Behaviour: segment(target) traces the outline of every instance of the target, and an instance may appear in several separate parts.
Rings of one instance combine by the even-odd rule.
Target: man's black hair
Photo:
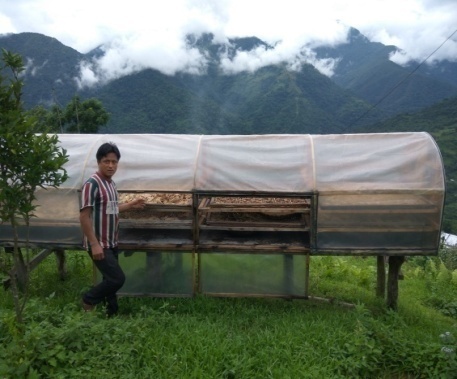
[[[111,142],[107,142],[107,143],[102,144],[99,148],[96,154],[97,163],[98,162],[100,162],[102,158],[106,156],[110,153],[114,153],[117,157],[118,160],[120,160],[121,156],[120,152],[118,148],[115,143]]]

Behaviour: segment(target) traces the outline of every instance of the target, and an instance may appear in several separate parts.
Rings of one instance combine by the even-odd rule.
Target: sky
[[[34,32],[56,38],[62,43],[82,53],[86,53],[102,44],[105,55],[98,60],[81,62],[79,82],[81,86],[105,82],[147,68],[154,68],[168,75],[178,72],[203,73],[208,59],[198,51],[186,45],[185,35],[213,32],[215,42],[228,43],[229,38],[256,36],[271,45],[273,49],[259,48],[248,53],[239,53],[233,58],[221,56],[221,68],[228,74],[243,71],[253,71],[265,65],[286,62],[294,70],[304,62],[311,63],[325,75],[332,76],[337,60],[318,60],[312,50],[316,46],[330,46],[346,42],[348,27],[354,27],[370,40],[399,47],[401,51],[390,58],[395,62],[403,65],[411,59],[419,61],[427,60],[429,64],[445,59],[457,62],[457,0],[150,0],[79,0],[73,1],[51,0],[0,0],[0,34]]]

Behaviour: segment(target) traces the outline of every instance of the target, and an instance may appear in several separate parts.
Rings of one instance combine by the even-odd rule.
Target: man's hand
[[[129,201],[130,208],[135,209],[143,209],[145,206],[145,200],[142,198],[138,198],[134,200],[130,202]]]
[[[95,260],[100,260],[104,259],[104,253],[103,249],[98,242],[94,244],[91,244],[91,250],[92,258]]]
[[[142,198],[137,198],[127,203],[125,203],[119,204],[119,212],[128,211],[126,210],[135,209],[143,209],[145,206],[145,200]]]

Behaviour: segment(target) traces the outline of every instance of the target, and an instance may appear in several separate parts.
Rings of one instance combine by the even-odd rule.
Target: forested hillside
[[[369,109],[370,105],[340,88],[310,65],[303,65],[301,72],[292,72],[281,66],[271,66],[260,69],[253,73],[243,73],[232,76],[215,76],[210,74],[198,76],[182,75],[170,78],[154,70],[149,70],[117,80],[99,89],[95,94],[111,112],[111,122],[102,131],[108,133],[139,133],[234,134],[305,133],[337,133],[347,129],[357,118]],[[380,120],[380,112],[376,111],[370,114],[371,120]]]
[[[55,103],[66,104],[74,94],[78,91],[75,79],[79,73],[78,62],[84,58],[84,55],[69,47],[64,45],[56,39],[35,33],[21,33],[2,36],[0,36],[0,48],[16,53],[20,54],[26,67],[24,74],[24,87],[22,99],[27,107],[31,107],[39,104],[48,105]]]
[[[182,74],[168,75],[154,69],[147,69],[90,87],[79,88],[81,64],[88,64],[104,55],[106,47],[100,46],[84,55],[52,38],[34,33],[25,33],[0,36],[0,47],[21,54],[27,64],[23,99],[28,108],[38,105],[67,104],[76,93],[82,98],[95,97],[101,99],[111,116],[108,125],[102,131],[106,133],[148,132],[153,133],[257,134],[274,133],[333,133],[350,132],[354,126],[367,126],[395,114],[414,111],[433,104],[447,97],[457,95],[457,81],[443,81],[443,72],[457,72],[457,63],[445,62],[436,69],[431,66],[410,76],[411,68],[404,68],[389,61],[389,54],[397,48],[371,42],[355,29],[350,29],[347,42],[337,46],[315,49],[316,56],[334,59],[336,63],[333,76],[328,77],[306,62],[292,71],[285,63],[267,66],[260,69],[228,74],[221,69],[221,59],[233,59],[239,54],[261,49],[275,49],[255,37],[233,39],[224,44],[215,41],[211,33],[198,36],[189,35],[186,44],[191,48],[198,49],[207,59],[207,69],[198,75]]]
[[[335,83],[348,90],[371,104],[376,105],[378,109],[391,116],[396,114],[420,110],[448,97],[457,95],[457,64],[445,61],[439,64],[430,65],[419,62],[412,62],[406,67],[400,66],[389,60],[389,56],[398,49],[394,46],[386,46],[380,43],[371,42],[357,30],[352,28],[348,36],[348,43],[333,47],[320,48],[316,49],[318,56],[340,59],[332,79]]]

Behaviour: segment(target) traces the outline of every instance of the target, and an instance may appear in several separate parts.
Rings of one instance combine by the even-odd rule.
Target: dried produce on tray
[[[306,199],[294,197],[240,197],[238,196],[234,197],[223,196],[219,197],[213,197],[210,204],[282,204],[310,204],[309,199]]]
[[[207,217],[207,221],[212,223],[217,222],[273,222],[271,221],[280,222],[300,222],[302,218],[302,215],[298,213],[282,214],[270,214],[263,212],[213,212]]]
[[[131,201],[138,198],[143,198],[147,204],[153,204],[176,205],[191,205],[192,201],[192,194],[176,193],[119,193],[119,199],[120,203],[127,202]]]
[[[170,193],[119,193],[119,199],[120,203],[128,202],[138,198],[141,198],[145,200],[145,208],[138,210],[130,210],[120,213],[120,219],[136,219],[155,221],[165,221],[190,220],[192,216],[190,209],[190,205],[192,204],[192,194]],[[182,206],[183,210],[182,212],[176,210],[176,206]],[[174,210],[167,210],[167,206],[174,206]],[[163,204],[163,208],[159,207]]]
[[[237,207],[243,207],[245,206],[253,210],[249,211],[220,212],[212,211],[207,216],[207,222],[275,222],[300,222],[303,218],[302,212],[294,210],[294,208],[309,208],[309,199],[289,197],[242,197],[236,196],[232,197],[226,196],[217,197],[211,198],[210,205],[213,210],[219,208],[227,210],[230,206]]]

